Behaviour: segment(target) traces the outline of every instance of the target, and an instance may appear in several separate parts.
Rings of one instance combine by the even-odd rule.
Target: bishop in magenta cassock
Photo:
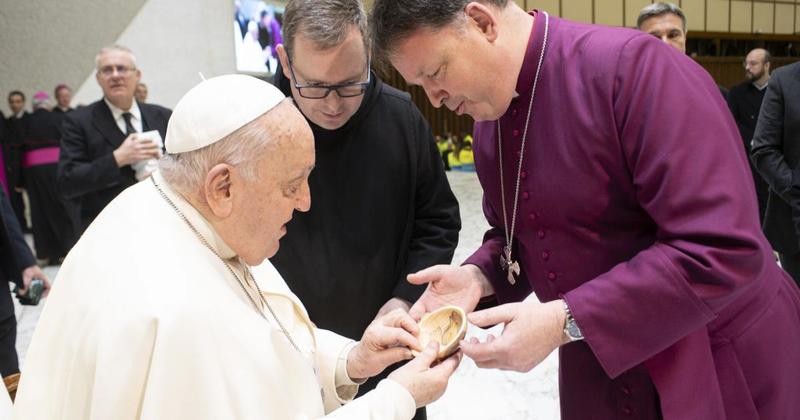
[[[778,265],[758,225],[755,193],[736,127],[711,77],[695,61],[651,36],[631,30],[576,23],[535,11],[527,14],[511,1],[405,0],[376,0],[372,13],[376,51],[385,55],[409,83],[422,85],[433,104],[475,117],[475,163],[484,194],[484,213],[491,226],[481,247],[458,268],[434,267],[409,277],[414,283],[433,283],[411,311],[417,314],[446,302],[457,302],[472,310],[480,297],[494,296],[501,306],[473,313],[470,319],[478,326],[506,322],[502,336],[480,344],[474,340],[462,343],[463,352],[482,366],[527,371],[558,346],[560,358],[560,399],[562,419],[800,419],[800,291]]]

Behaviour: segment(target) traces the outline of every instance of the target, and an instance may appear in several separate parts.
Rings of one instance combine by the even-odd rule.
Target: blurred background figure
[[[731,89],[728,96],[728,104],[738,128],[746,151],[749,157],[751,150],[751,146],[763,99],[770,79],[771,55],[766,49],[756,48],[749,52],[745,59],[744,64],[746,80]],[[759,208],[759,221],[763,224],[764,216],[766,211],[769,194],[769,186],[763,177],[758,172],[751,161],[748,161],[753,176]]]
[[[25,136],[25,119],[30,115],[25,109],[26,98],[24,93],[18,90],[14,90],[9,93],[8,98],[8,105],[11,110],[11,114],[6,121],[8,134],[3,145],[3,156],[5,167],[7,180],[9,187],[8,198],[18,223],[25,233],[30,231],[25,215],[25,206],[22,193],[18,189],[20,172],[19,167],[19,159],[21,144]]]
[[[68,210],[69,206],[61,196],[57,186],[57,167],[60,150],[59,146],[61,137],[60,126],[63,114],[49,111],[49,96],[40,90],[33,98],[33,111],[26,119],[25,137],[22,143],[19,166],[21,173],[19,186],[25,190],[29,199],[31,221],[35,250],[39,265],[58,265],[70,250],[75,240],[74,226]]]
[[[51,110],[54,112],[61,113],[65,113],[73,110],[70,105],[72,98],[72,92],[69,86],[65,84],[60,84],[55,87],[54,93],[56,102],[56,106]]]
[[[261,11],[258,26],[258,40],[263,52],[266,67],[268,72],[274,72],[277,67],[277,54],[276,49],[277,45],[283,43],[281,28],[280,24],[275,17],[274,8],[270,6],[266,6]]]
[[[148,92],[148,86],[144,83],[139,82],[136,87],[135,93],[135,97],[138,102],[141,103],[145,103],[147,102]]]
[[[686,52],[687,28],[687,18],[683,11],[676,5],[672,3],[660,2],[648,5],[641,10],[637,20],[637,27],[640,31],[648,33],[652,35],[685,54]],[[720,92],[724,99],[727,99],[728,89],[718,84]]]

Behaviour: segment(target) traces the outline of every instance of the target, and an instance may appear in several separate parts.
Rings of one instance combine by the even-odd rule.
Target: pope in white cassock
[[[169,122],[166,140],[167,154],[152,177],[124,191],[99,215],[64,261],[32,339],[14,408],[14,419],[88,419],[313,419],[317,418],[376,419],[411,419],[415,409],[440,397],[459,360],[456,355],[433,367],[436,350],[433,346],[385,379],[375,390],[351,402],[360,381],[399,361],[411,358],[409,348],[418,348],[416,323],[406,313],[394,312],[373,322],[358,343],[315,327],[300,303],[267,259],[275,253],[294,210],[307,211],[311,205],[307,180],[315,162],[312,131],[294,105],[277,88],[249,76],[233,75],[210,78],[189,91],[178,104]]]

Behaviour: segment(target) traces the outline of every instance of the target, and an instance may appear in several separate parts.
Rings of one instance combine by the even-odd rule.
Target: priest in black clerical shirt
[[[277,48],[281,64],[273,81],[283,92],[292,97],[312,127],[315,140],[316,166],[309,179],[312,203],[309,213],[297,213],[289,224],[277,255],[271,260],[291,288],[305,304],[313,321],[320,327],[357,339],[376,315],[394,308],[407,309],[425,289],[406,282],[406,275],[431,265],[450,263],[457,243],[460,224],[458,205],[449,185],[430,129],[408,94],[384,84],[370,69],[370,61],[364,38],[366,19],[360,1],[290,0],[286,7],[284,17],[284,44]],[[371,389],[371,382],[361,387],[361,392]],[[422,410],[415,418],[425,418]]]
[[[748,156],[751,152],[751,144],[762,103],[770,77],[771,55],[766,49],[757,48],[750,51],[747,55],[744,63],[746,80],[731,89],[727,99],[728,105],[735,120]],[[751,161],[750,165],[756,190],[759,207],[759,216],[762,223],[765,214],[769,193],[769,185],[757,171]]]

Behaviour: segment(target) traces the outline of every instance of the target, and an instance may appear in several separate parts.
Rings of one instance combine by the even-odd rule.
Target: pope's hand
[[[445,391],[450,377],[458,366],[463,354],[459,351],[433,367],[439,347],[437,343],[433,342],[413,360],[391,373],[388,378],[398,383],[408,391],[415,401],[418,408],[427,405],[441,397]]]
[[[409,314],[415,319],[419,319],[426,313],[431,312],[443,306],[450,305],[459,306],[467,312],[474,310],[481,297],[493,294],[493,290],[490,284],[479,268],[473,265],[456,266],[444,265],[436,265],[409,275],[408,282],[415,284],[428,284],[427,289],[411,308]]]
[[[419,331],[417,324],[406,312],[400,309],[396,309],[386,315],[376,318],[367,328],[360,342],[350,352],[348,356],[347,371],[350,378],[357,380],[374,376],[381,372],[387,367],[395,363],[413,358],[409,349],[422,350],[417,338]]]
[[[502,333],[497,339],[492,335],[488,336],[486,341],[482,343],[474,337],[459,344],[464,354],[474,360],[479,367],[527,372],[544,360],[550,353],[561,345],[570,342],[562,331],[566,316],[562,299],[546,303],[527,301],[502,305],[490,309],[474,312],[468,315],[469,322],[478,327],[488,327],[501,323],[506,323]]]

